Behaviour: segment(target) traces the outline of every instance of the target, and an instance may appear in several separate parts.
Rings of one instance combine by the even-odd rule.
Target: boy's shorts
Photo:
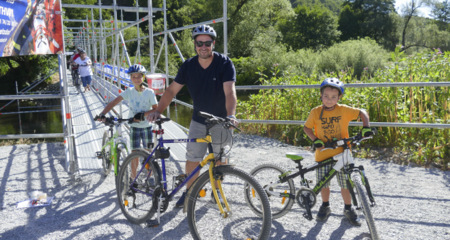
[[[136,149],[143,148],[148,149],[148,143],[152,143],[152,128],[151,126],[146,128],[141,128],[131,127],[130,133],[130,137],[131,145],[132,149]],[[141,144],[142,141],[142,146]]]
[[[213,150],[216,157],[220,153],[220,149],[226,145],[231,146],[232,140],[232,130],[228,129],[224,129],[221,125],[215,125],[210,131],[211,133]],[[207,143],[188,142],[186,148],[187,151],[186,156],[186,160],[194,162],[201,162],[204,158],[207,151]],[[189,134],[188,138],[202,138],[206,136],[206,125],[197,122],[191,119],[189,130]],[[229,153],[222,157],[229,158]]]
[[[316,182],[318,183],[326,174],[329,170],[331,170],[334,165],[335,164],[328,164],[316,169]],[[342,168],[340,171],[338,171],[335,177],[340,187],[344,189],[348,189],[347,181],[347,177],[344,172]],[[330,181],[324,185],[323,188],[329,187],[331,181]]]

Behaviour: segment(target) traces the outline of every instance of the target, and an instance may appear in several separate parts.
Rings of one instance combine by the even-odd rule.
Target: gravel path
[[[73,181],[64,169],[64,154],[63,145],[56,143],[7,146],[0,148],[0,173],[2,177],[0,184],[0,223],[0,239],[191,239],[185,214],[181,210],[173,208],[174,202],[170,203],[169,209],[162,217],[160,227],[148,228],[143,225],[133,225],[127,222],[116,203],[116,196],[113,177],[102,178],[100,173],[77,177],[77,181]],[[443,172],[439,170],[399,165],[367,159],[356,159],[365,166],[378,206],[372,209],[381,239],[450,239],[450,172]],[[286,216],[273,221],[271,239],[368,239],[368,229],[364,222],[362,227],[352,227],[343,217],[343,204],[337,183],[333,179],[332,184],[331,204],[332,214],[326,223],[305,220],[302,216],[303,210],[296,204]],[[262,163],[274,163],[288,169],[295,168],[294,164],[283,155],[287,151],[302,151],[300,147],[295,147],[262,137],[243,135],[236,135],[232,158],[235,165],[247,171]],[[51,206],[31,208],[16,208],[16,203],[28,199],[28,192],[39,190],[55,197]],[[184,162],[170,162],[167,167],[171,173],[179,173],[184,167]],[[313,215],[317,213],[321,200],[318,196],[318,203],[314,208]],[[307,163],[312,163],[313,159],[306,159]],[[314,180],[314,172],[309,177]]]

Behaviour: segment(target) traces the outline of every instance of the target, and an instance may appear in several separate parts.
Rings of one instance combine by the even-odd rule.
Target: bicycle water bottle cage
[[[168,148],[160,148],[156,149],[155,154],[155,158],[160,159],[166,159],[170,157],[170,147]]]

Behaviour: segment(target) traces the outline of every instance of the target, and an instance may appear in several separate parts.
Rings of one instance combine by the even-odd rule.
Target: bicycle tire
[[[227,165],[214,168],[215,176],[223,177],[222,184],[222,189],[231,209],[231,212],[226,219],[221,215],[217,205],[211,196],[211,184],[208,172],[203,173],[194,183],[188,193],[187,214],[189,227],[191,234],[194,239],[268,239],[270,235],[271,225],[271,216],[269,202],[266,194],[263,189],[255,179],[247,173],[239,169]],[[247,202],[246,193],[246,188],[253,188],[258,196],[262,211],[262,217],[255,214]],[[206,196],[199,193],[206,189]]]
[[[270,189],[276,192],[279,196],[271,195],[266,190],[269,200],[273,219],[277,219],[287,214],[292,207],[294,203],[294,197],[290,198],[288,197],[283,199],[279,194],[287,193],[291,196],[296,196],[294,183],[292,179],[289,179],[287,182],[279,184],[275,189]],[[272,164],[263,164],[253,169],[250,173],[264,188],[269,184],[271,184],[278,180],[280,175],[286,172],[283,168],[277,166]],[[246,196],[252,209],[257,215],[261,216],[261,211],[258,207],[253,205],[250,200],[253,196],[250,190],[246,195]]]
[[[103,135],[102,142],[102,146],[104,146],[104,148],[102,150],[102,161],[103,173],[105,177],[108,176],[112,168],[111,155],[111,145],[107,144],[109,142],[111,138],[109,135],[109,131],[105,131]],[[106,143],[107,145],[105,146]]]
[[[116,189],[119,205],[122,212],[129,221],[134,224],[141,224],[154,215],[156,206],[153,205],[153,191],[160,186],[161,178],[161,172],[158,164],[150,160],[144,167],[143,165],[149,154],[143,151],[135,151],[128,155],[120,168],[119,174],[117,180],[117,184]],[[137,160],[136,178],[133,178],[133,170],[132,164],[136,164]]]
[[[362,183],[361,177],[359,173],[354,173],[351,178],[353,182],[356,189],[356,193],[362,208],[366,222],[368,226],[372,240],[378,240],[379,238],[376,228],[372,213],[371,214],[370,207],[366,193]]]

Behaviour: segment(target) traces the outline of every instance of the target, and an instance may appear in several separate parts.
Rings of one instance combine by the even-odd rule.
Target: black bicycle
[[[297,171],[293,173],[273,164],[264,164],[259,166],[252,170],[250,174],[254,176],[263,187],[268,195],[271,207],[272,215],[274,219],[284,216],[292,207],[295,201],[307,211],[303,215],[306,219],[311,220],[313,219],[311,211],[316,202],[316,197],[326,183],[330,182],[337,172],[343,169],[346,176],[353,203],[358,210],[362,210],[370,232],[372,239],[379,239],[375,224],[370,208],[375,206],[375,201],[367,178],[362,165],[356,166],[351,153],[350,144],[357,144],[372,137],[364,137],[359,134],[354,137],[328,142],[322,151],[341,147],[345,150],[332,158],[320,162],[316,162],[310,166],[304,167],[301,161],[308,156],[313,156],[309,153],[287,153],[286,156],[297,164]],[[323,166],[335,164],[328,173],[312,188],[309,187],[312,181],[305,179],[305,174]],[[300,183],[301,187],[296,191],[293,180],[298,175],[301,179]],[[256,214],[261,212],[258,206],[252,206],[252,208]],[[251,192],[248,193],[247,198],[253,198]],[[250,206],[252,202],[248,201]]]
[[[78,86],[80,81],[79,72],[78,74],[78,69],[72,69],[71,72],[73,82],[73,86]]]

